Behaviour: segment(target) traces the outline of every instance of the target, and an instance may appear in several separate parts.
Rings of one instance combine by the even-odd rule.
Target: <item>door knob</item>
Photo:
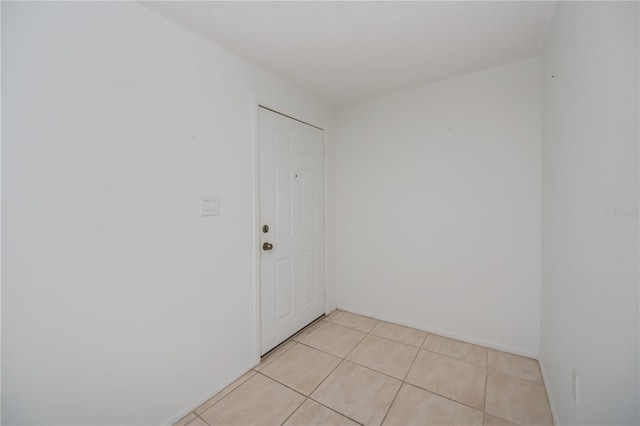
[[[273,249],[273,244],[266,242],[265,242],[262,247],[264,251],[269,251]]]

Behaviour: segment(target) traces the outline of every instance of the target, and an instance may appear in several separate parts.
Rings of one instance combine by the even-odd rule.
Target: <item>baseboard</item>
[[[544,367],[542,359],[538,359],[538,363],[541,371],[543,382],[551,412],[552,416],[553,424],[558,426],[559,422],[559,419],[552,396],[548,383],[546,371]]]
[[[477,345],[501,351],[538,360],[538,354],[525,350],[491,341],[476,338],[469,336],[453,333],[449,331],[426,326],[406,321],[399,320],[375,313],[363,311],[359,309],[342,305],[338,305],[338,309],[358,314],[393,323],[413,328],[427,332]]]
[[[175,414],[170,417],[160,424],[165,425],[172,425],[196,409],[205,402],[217,394],[248,372],[258,364],[259,364],[259,359],[258,362],[248,367],[243,373],[239,375],[234,379],[220,387],[219,386],[215,388],[211,391],[208,391],[204,397],[198,399],[192,404]]]

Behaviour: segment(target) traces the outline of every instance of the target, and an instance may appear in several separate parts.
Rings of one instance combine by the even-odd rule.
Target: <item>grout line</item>
[[[464,363],[473,365],[478,367],[487,369],[487,367],[477,363],[475,363],[457,358],[456,358],[452,356],[422,347],[422,348],[419,349],[422,350],[451,359],[458,361],[464,362]]]
[[[281,426],[288,421],[291,416],[297,412],[300,408],[309,398],[310,397],[306,397],[301,403],[300,405],[293,410],[281,424]]]
[[[416,360],[419,354],[421,349],[418,349],[418,351],[416,351],[416,353],[407,371],[402,379],[402,382],[405,383],[408,375],[411,370],[411,369],[415,363]]]
[[[340,415],[341,416],[346,418],[358,424],[358,425],[362,425],[364,424],[350,417],[345,414],[338,411],[326,405],[321,402],[314,399],[310,396],[309,399],[314,402]]]
[[[417,346],[398,341],[384,336],[376,335],[378,334],[369,333],[370,336],[386,340],[390,342],[396,343],[414,348],[420,349],[423,347],[421,346]]]
[[[346,359],[344,359],[344,361],[350,363],[355,364],[355,365],[366,369],[385,376],[392,379],[396,381],[402,382],[402,380],[388,374],[379,371],[367,366],[363,365],[360,364],[354,361]]]
[[[319,349],[315,347],[305,343],[298,342],[298,344],[302,345],[307,347],[318,351],[328,355],[332,356],[341,360],[345,358],[343,358],[337,355],[333,354],[321,349]]]
[[[202,412],[203,414],[210,409],[218,404],[239,388],[250,380],[254,378],[255,375],[259,373],[260,372],[255,370],[251,370],[249,371],[254,371],[254,374],[246,380],[231,390],[223,396],[217,401]],[[219,392],[212,396],[210,399],[215,397],[217,395],[222,392],[227,388],[225,387]],[[201,417],[194,411],[196,410],[201,406],[204,404],[205,403],[202,404],[192,411],[196,416]],[[233,382],[229,385],[233,384]],[[206,403],[208,400],[204,402]]]
[[[427,339],[432,333],[429,333],[425,332],[425,336],[421,343],[419,347],[421,349],[423,348],[425,344]]]
[[[463,405],[474,410],[482,413],[484,412],[483,410],[476,407],[474,407],[466,403],[459,401],[447,396],[441,394],[429,389],[427,389],[419,385],[408,382],[403,382],[410,386],[411,386],[415,387],[419,389],[443,398],[458,404]]]
[[[487,396],[487,392],[488,374],[488,370],[489,369],[485,368],[485,376],[484,395],[483,414],[483,422],[484,420],[484,413],[486,413]]]
[[[261,363],[254,367],[253,370],[258,372],[264,368],[280,357],[294,346],[298,342],[293,340],[289,339],[280,344],[269,353],[270,354],[265,356],[261,359]],[[290,343],[294,343],[288,349],[282,350],[285,346]],[[264,359],[266,361],[264,365],[260,366],[260,365]],[[283,350],[279,354],[277,352]],[[260,367],[260,370],[256,368]]]
[[[309,397],[320,387],[333,372],[337,369],[339,365],[341,365],[344,360],[345,359],[341,359],[333,369],[332,369],[327,376],[323,378],[317,386],[310,392]]]
[[[190,423],[197,419],[198,418],[207,425],[209,425],[209,423],[205,421],[202,417],[195,413],[195,411],[193,412],[196,416],[196,419],[194,419],[190,422],[188,423]],[[185,425],[188,426],[188,425],[189,424]]]
[[[407,383],[406,384],[423,390],[454,402],[468,407],[478,411],[482,412],[484,418],[484,409],[481,410],[466,403],[459,401],[447,396],[421,386],[420,385],[409,382],[406,381],[407,376],[414,364],[416,359],[420,352],[421,349],[427,352],[431,352],[421,348],[416,355],[414,361],[408,371],[403,380],[403,384]],[[486,386],[486,381],[487,373],[485,370],[485,388]],[[485,400],[486,398],[486,388],[485,390]],[[483,367],[477,366],[481,368]],[[451,358],[454,359],[456,358]]]
[[[421,349],[419,347],[414,356],[413,359],[408,368],[404,376],[401,380],[400,386],[398,388],[395,395],[386,411],[384,416],[381,422],[381,424],[383,424],[387,417],[396,400],[398,396],[400,391],[406,382],[405,381],[414,364]],[[426,335],[425,338],[426,340]]]
[[[308,396],[301,392],[284,383],[281,382],[261,372],[257,372],[257,374],[259,374],[266,378],[275,382],[291,390],[304,397],[304,398],[308,398]]]

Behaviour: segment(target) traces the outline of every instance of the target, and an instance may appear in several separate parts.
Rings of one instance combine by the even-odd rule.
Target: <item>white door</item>
[[[324,313],[325,305],[324,270],[324,210],[323,131],[319,129],[261,107],[259,111],[261,242],[261,355],[267,352]]]

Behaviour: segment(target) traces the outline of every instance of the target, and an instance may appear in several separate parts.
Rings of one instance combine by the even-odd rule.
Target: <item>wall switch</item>
[[[201,209],[201,216],[218,216],[220,213],[220,201],[219,196],[206,196],[202,198]]]
[[[575,405],[579,405],[579,377],[575,368],[573,368],[572,371],[572,394],[575,404]]]

